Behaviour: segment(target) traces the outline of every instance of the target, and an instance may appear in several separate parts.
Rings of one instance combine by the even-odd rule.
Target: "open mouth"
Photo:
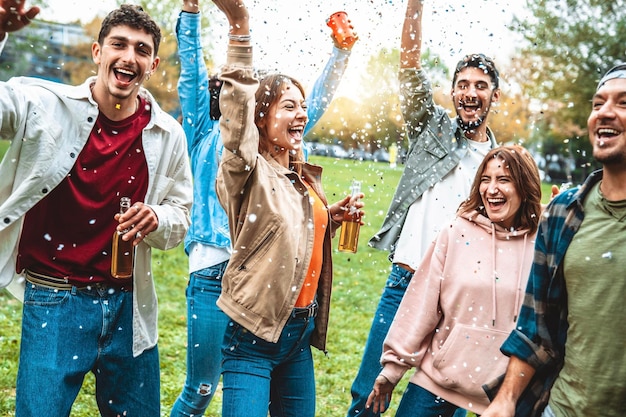
[[[487,201],[489,205],[489,207],[493,209],[494,208],[496,209],[502,206],[506,203],[506,199],[502,198],[488,198]]]
[[[621,132],[615,129],[609,128],[602,128],[597,130],[596,134],[598,138],[602,140],[606,139],[610,139],[621,134]]]
[[[130,70],[122,68],[114,68],[113,71],[117,80],[123,83],[129,84],[130,83],[136,78],[137,74],[134,72]]]
[[[480,104],[478,103],[470,103],[462,102],[461,101],[460,106],[463,110],[468,116],[473,116],[477,114],[481,108]]]
[[[302,127],[294,127],[289,129],[289,134],[292,141],[300,141],[302,140],[304,128]]]

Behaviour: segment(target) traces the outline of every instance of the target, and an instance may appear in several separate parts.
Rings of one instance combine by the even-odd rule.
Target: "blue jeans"
[[[229,323],[225,334],[223,350],[223,394],[222,417],[267,417],[269,411],[271,416],[280,417],[315,417],[315,386],[312,355],[310,345],[310,338],[314,328],[314,318],[295,318],[291,317],[287,322],[277,343],[270,343],[257,337],[235,322]]]
[[[413,383],[409,383],[402,397],[396,413],[396,417],[449,417],[456,416],[457,411],[461,409],[462,415],[465,415],[465,410],[440,398],[429,391]]]
[[[16,391],[16,417],[55,416],[68,416],[86,375],[90,371],[94,374],[96,385],[96,401],[102,417],[128,416],[139,417],[152,417],[160,415],[160,390],[158,350],[156,346],[133,358],[133,334],[132,324],[133,304],[133,294],[96,285],[86,289],[59,290],[37,285],[26,283],[23,311],[21,343]]]
[[[381,370],[380,360],[382,353],[383,342],[387,334],[400,303],[409,284],[413,274],[394,264],[388,278],[376,311],[374,317],[367,340],[359,370],[351,388],[351,392],[353,400],[348,412],[348,417],[365,417],[380,416],[380,413],[374,413],[371,408],[365,408],[367,399],[372,390],[376,378]]]
[[[382,368],[380,362],[384,340],[386,336],[408,286],[412,278],[413,274],[393,263],[392,268],[376,310],[365,347],[359,370],[351,388],[352,402],[348,411],[348,417],[372,417],[381,415],[365,407],[367,399]],[[466,414],[463,412],[455,417],[461,417]]]
[[[221,279],[228,262],[226,261],[217,265],[192,273],[186,290],[187,304],[187,371],[185,384],[171,411],[171,417],[177,417],[202,416],[209,405],[216,391],[221,373],[221,347],[225,330],[230,318],[217,307],[216,302],[221,292]]]

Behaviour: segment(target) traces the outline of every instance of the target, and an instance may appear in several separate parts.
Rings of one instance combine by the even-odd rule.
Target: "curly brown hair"
[[[139,5],[123,4],[119,8],[112,11],[105,17],[102,23],[98,37],[98,44],[103,45],[104,40],[108,35],[112,28],[119,26],[127,26],[134,29],[141,30],[152,36],[154,44],[154,49],[153,56],[157,55],[161,40],[161,30],[155,21]]]
[[[482,175],[489,161],[496,159],[502,160],[511,177],[512,181],[521,200],[521,204],[516,214],[514,224],[516,229],[529,229],[532,234],[537,230],[542,208],[541,203],[541,182],[538,169],[535,161],[528,151],[520,145],[512,145],[494,148],[487,154],[478,168],[471,189],[469,197],[459,206],[458,213],[466,213],[476,210],[488,218],[479,190]]]

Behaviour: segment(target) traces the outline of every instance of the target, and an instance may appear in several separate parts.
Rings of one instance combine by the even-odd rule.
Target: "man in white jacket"
[[[188,227],[192,193],[190,172],[182,127],[161,109],[141,84],[154,73],[159,64],[158,51],[161,35],[158,25],[139,7],[125,5],[111,12],[104,20],[97,42],[91,47],[98,74],[77,87],[22,77],[0,83],[0,137],[12,142],[0,166],[0,286],[7,286],[12,280],[25,282],[22,327],[22,335],[16,392],[16,417],[41,415],[68,416],[87,372],[93,372],[96,379],[96,399],[102,416],[126,415],[151,417],[160,415],[159,360],[157,346],[157,302],[151,270],[151,248],[170,249],[181,243]],[[24,9],[23,0],[0,0],[0,52],[8,37],[7,33],[20,29],[39,13],[37,8]],[[124,232],[122,239],[133,244],[134,266],[131,279],[115,279],[111,273],[112,242],[115,231]],[[118,216],[120,197],[131,197],[132,208]]]

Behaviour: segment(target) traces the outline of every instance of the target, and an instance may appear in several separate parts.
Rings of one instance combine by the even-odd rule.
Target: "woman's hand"
[[[236,35],[245,35],[249,34],[249,16],[247,8],[242,0],[212,0],[215,4],[226,16],[230,25],[230,33]]]
[[[341,223],[344,217],[345,212],[350,210],[350,207],[355,207],[359,212],[358,214],[361,219],[365,215],[364,211],[360,210],[365,206],[362,200],[365,194],[361,193],[357,197],[346,196],[341,200],[329,206],[329,210],[331,218],[334,222]],[[365,224],[361,220],[361,225]]]
[[[368,397],[366,404],[366,408],[372,407],[373,413],[383,413],[387,408],[391,401],[392,394],[395,387],[386,377],[381,374],[379,374],[376,379],[372,391]]]

